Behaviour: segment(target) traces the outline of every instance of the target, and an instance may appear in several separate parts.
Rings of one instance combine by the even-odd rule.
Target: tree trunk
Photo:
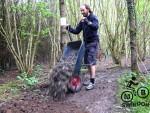
[[[146,53],[146,27],[144,23],[143,28],[143,50],[142,61],[145,61]]]
[[[2,69],[3,70],[7,70],[11,68],[11,62],[14,62],[12,60],[12,56],[7,48],[7,44],[5,39],[1,33],[0,34],[0,71]],[[5,0],[1,0],[0,3],[0,24],[3,26],[5,26],[6,23],[5,12],[6,14],[4,6],[5,2]],[[1,31],[1,27],[0,29]]]
[[[66,35],[66,31],[64,26],[61,26],[60,31],[60,40],[61,50],[62,52],[65,44],[65,41],[67,37]],[[66,15],[65,8],[65,4],[64,0],[59,0],[60,8],[60,17],[65,17]]]
[[[134,0],[127,0],[128,14],[129,21],[130,31],[129,29],[130,33],[130,41],[131,55],[131,70],[134,72],[138,72],[137,59],[137,54],[136,47],[137,49],[136,42],[136,18],[135,7]]]

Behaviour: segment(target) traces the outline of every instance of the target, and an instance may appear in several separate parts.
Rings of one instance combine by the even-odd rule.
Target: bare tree
[[[136,44],[136,27],[137,29],[136,24],[136,18],[135,7],[134,0],[127,0],[128,14],[129,22],[130,30],[129,28],[130,32],[130,41],[131,55],[131,70],[135,72],[138,72],[137,59],[137,51],[136,47],[137,49]]]
[[[61,39],[60,37],[61,41],[60,43],[61,47],[62,52],[65,44],[66,34],[66,32],[64,26],[61,26],[60,31],[60,35]],[[60,0],[59,2],[60,6],[60,15],[61,17],[65,17],[66,16],[65,7],[65,1],[64,0]]]

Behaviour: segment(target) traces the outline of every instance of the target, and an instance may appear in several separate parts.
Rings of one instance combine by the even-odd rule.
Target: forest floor
[[[97,72],[96,81],[96,86],[93,90],[87,91],[86,92],[85,87],[82,87],[81,91],[77,93],[73,94],[68,94],[67,98],[63,101],[53,101],[48,95],[48,89],[46,88],[35,88],[31,90],[27,90],[23,91],[17,96],[8,100],[4,100],[0,99],[0,113],[126,113],[128,112],[121,107],[119,106],[122,106],[118,104],[117,99],[117,89],[118,87],[117,80],[120,76],[129,71],[131,70],[128,66],[126,67],[121,68],[117,66],[114,65],[110,59],[106,59],[108,60],[102,62],[98,62]],[[3,75],[4,76],[0,76],[0,84],[3,84],[12,80],[15,80],[15,75],[18,71],[15,71],[11,72],[7,72],[7,77]],[[145,62],[146,67],[150,70],[150,58],[147,58]],[[141,69],[144,73],[144,68],[141,63],[140,65]],[[45,69],[46,77],[49,69]],[[85,75],[86,80],[88,77],[88,75]]]

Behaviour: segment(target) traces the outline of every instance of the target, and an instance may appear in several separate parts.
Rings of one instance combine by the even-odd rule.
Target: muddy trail
[[[67,98],[63,101],[53,101],[48,95],[48,89],[46,88],[37,88],[35,89],[22,92],[22,95],[7,102],[0,102],[0,113],[127,113],[120,107],[121,108],[116,107],[120,105],[117,104],[117,96],[116,98],[117,92],[117,79],[122,75],[131,69],[127,68],[122,68],[115,66],[114,65],[111,61],[99,62],[97,69],[96,83],[96,87],[92,90],[88,91],[85,90],[85,87],[82,87],[81,91],[77,93],[73,94],[68,94]],[[150,60],[147,60],[147,67],[150,66]],[[88,75],[85,75],[86,80],[88,77]],[[142,65],[141,64],[141,69],[143,69]]]

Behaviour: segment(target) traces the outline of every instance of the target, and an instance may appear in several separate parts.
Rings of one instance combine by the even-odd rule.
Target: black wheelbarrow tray
[[[66,60],[69,64],[71,61],[69,61],[69,58],[70,56],[75,58],[74,67],[72,74],[73,75],[69,78],[68,89],[73,92],[77,92],[80,91],[80,90],[82,86],[82,81],[80,76],[80,72],[81,68],[84,55],[85,51],[85,47],[83,42],[81,41],[74,41],[70,42],[65,46],[62,57],[60,58],[63,59],[65,62]],[[74,56],[71,56],[72,53],[74,53]]]

